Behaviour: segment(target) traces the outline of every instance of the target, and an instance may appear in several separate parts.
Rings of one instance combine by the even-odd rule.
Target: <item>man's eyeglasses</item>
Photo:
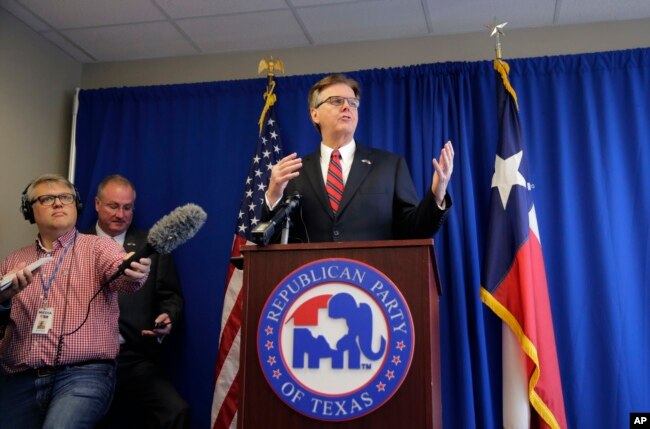
[[[349,106],[354,109],[358,109],[360,105],[360,101],[358,98],[350,97],[335,96],[331,96],[317,104],[315,108],[319,108],[322,104],[327,103],[333,106],[339,107],[343,105],[346,100]]]
[[[109,210],[113,212],[117,212],[118,210],[122,209],[123,212],[128,213],[133,211],[134,209],[134,205],[130,204],[120,205],[116,203],[106,203],[102,202],[100,203],[109,209]]]
[[[65,193],[57,195],[43,195],[35,198],[31,203],[39,202],[43,206],[52,206],[57,198],[61,204],[66,205],[71,204],[75,202],[75,195],[70,193]]]

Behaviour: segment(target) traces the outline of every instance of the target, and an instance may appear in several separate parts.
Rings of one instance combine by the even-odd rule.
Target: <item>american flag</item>
[[[228,270],[222,316],[220,341],[216,365],[216,373],[211,416],[211,428],[216,429],[237,428],[237,404],[239,393],[240,330],[242,317],[242,295],[243,271],[235,267],[231,261]],[[252,159],[240,208],[230,257],[241,257],[240,246],[252,243],[251,230],[259,223],[272,167],[282,158],[282,147],[273,104],[263,115],[256,151]],[[275,100],[275,95],[267,94],[271,97]]]
[[[532,197],[526,150],[521,132],[516,94],[509,81],[509,65],[498,58],[495,62],[499,127],[499,137],[491,192],[489,229],[482,277],[481,300],[503,320],[503,426],[512,428],[537,427],[563,428],[567,427],[546,275],[536,215]]]

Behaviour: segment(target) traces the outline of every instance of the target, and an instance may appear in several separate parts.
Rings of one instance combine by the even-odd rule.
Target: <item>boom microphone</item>
[[[177,208],[156,222],[149,231],[147,238],[147,244],[136,252],[120,265],[116,273],[109,279],[107,283],[111,282],[123,275],[125,270],[130,267],[131,262],[137,261],[141,258],[147,257],[154,253],[163,254],[169,254],[178,246],[184,243],[194,236],[203,225],[207,217],[206,213],[202,208],[197,205],[191,203]]]

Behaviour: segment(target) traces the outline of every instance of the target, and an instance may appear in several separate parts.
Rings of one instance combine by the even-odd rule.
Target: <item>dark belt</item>
[[[116,361],[109,359],[98,359],[94,360],[90,360],[73,364],[64,365],[56,366],[47,366],[36,368],[31,368],[21,372],[15,375],[22,375],[35,376],[40,378],[43,377],[47,377],[55,374],[61,371],[72,368],[92,364],[114,364]]]

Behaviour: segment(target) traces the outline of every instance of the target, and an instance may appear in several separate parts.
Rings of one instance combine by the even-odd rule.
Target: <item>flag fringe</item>
[[[515,106],[518,112],[519,108],[516,93],[514,89],[511,85],[508,77],[510,69],[508,63],[499,59],[494,59],[494,70],[498,72],[502,79],[505,88],[514,100]]]
[[[265,104],[263,108],[258,122],[259,128],[259,136],[261,136],[265,117],[270,108],[276,103],[277,97],[273,92],[275,87],[275,81],[271,81],[266,91],[263,95],[263,97],[265,100]]]
[[[555,416],[548,406],[535,390],[540,376],[540,368],[537,350],[534,344],[525,334],[521,326],[515,316],[492,295],[488,290],[481,286],[480,291],[481,301],[495,313],[502,321],[508,325],[515,335],[519,344],[524,352],[536,366],[529,381],[528,392],[530,403],[543,420],[553,429],[561,429],[559,424]]]

